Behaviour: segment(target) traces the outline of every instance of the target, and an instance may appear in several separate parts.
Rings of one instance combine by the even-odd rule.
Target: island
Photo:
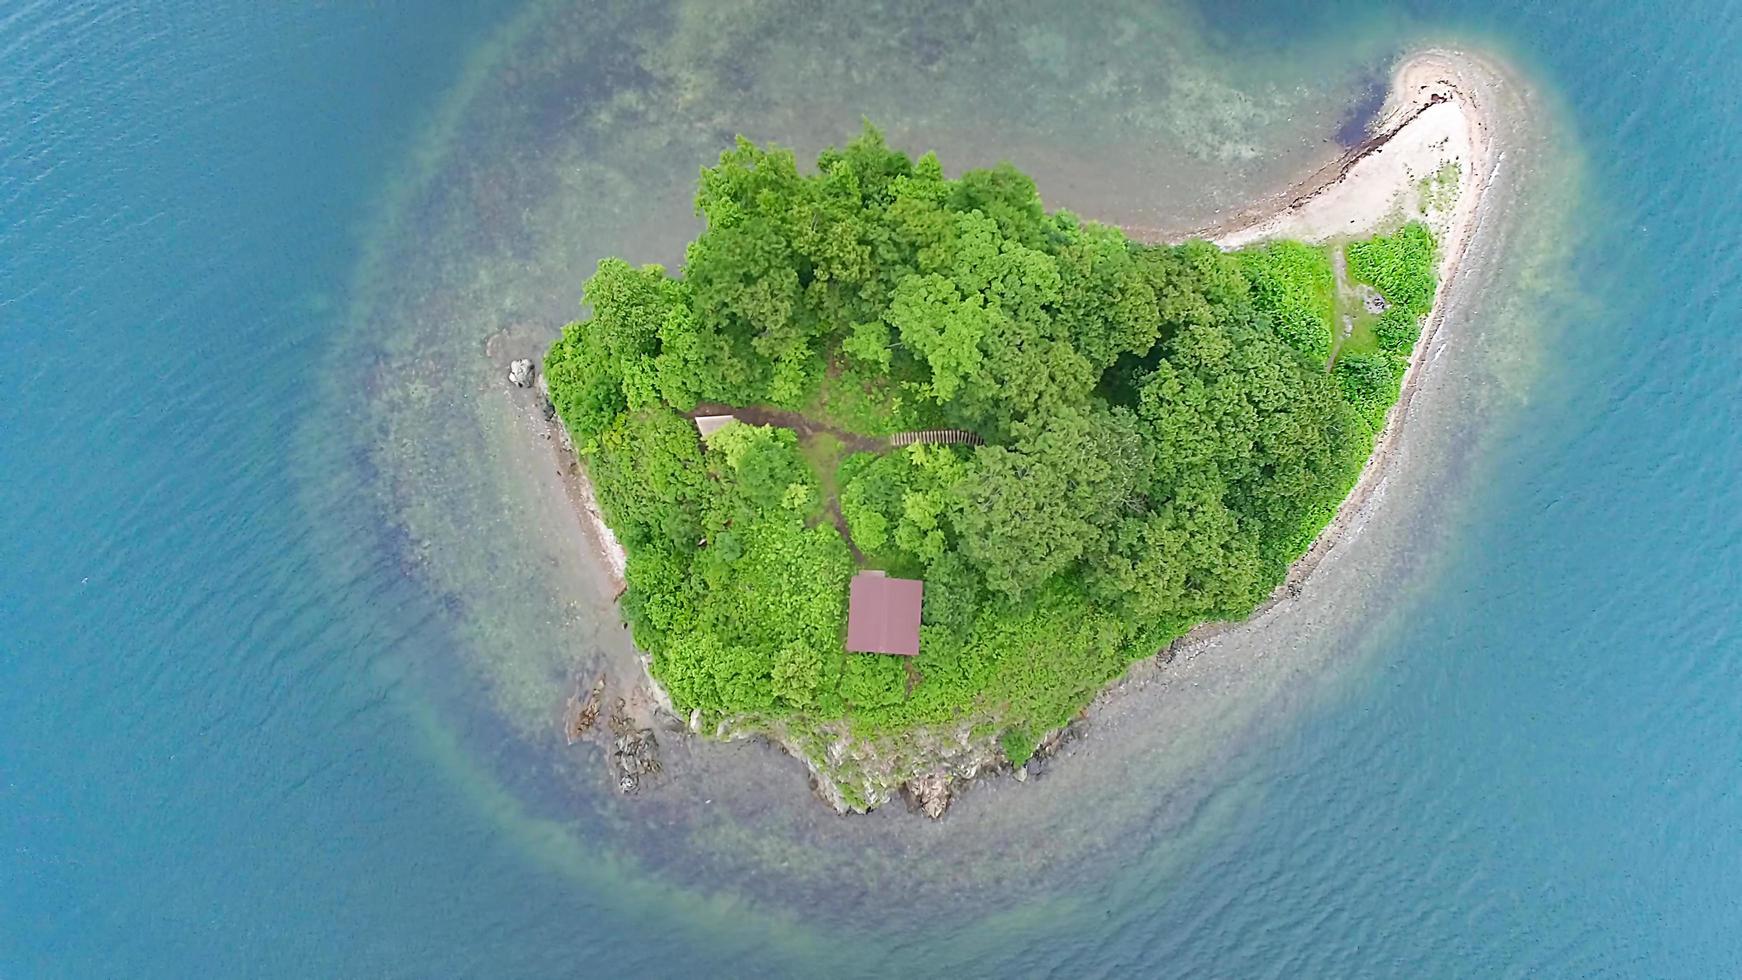
[[[1238,621],[1290,590],[1377,457],[1435,313],[1435,297],[1469,230],[1469,114],[1441,73],[1414,84],[1363,145],[1264,214],[1173,243],[1045,208],[1034,181],[1009,163],[948,177],[935,154],[911,158],[870,127],[804,171],[791,151],[741,139],[702,172],[695,205],[705,224],[678,272],[607,258],[582,288],[590,315],[566,327],[543,361],[548,398],[596,498],[601,538],[623,577],[620,605],[661,703],[695,732],[720,739],[762,735],[806,761],[818,795],[842,811],[867,811],[905,789],[917,808],[939,816],[955,786],[991,770],[1023,774],[1110,682],[1207,624]],[[1386,191],[1357,205],[1373,213],[1345,221],[1327,188],[1364,183]],[[1459,150],[1439,130],[1466,126]]]

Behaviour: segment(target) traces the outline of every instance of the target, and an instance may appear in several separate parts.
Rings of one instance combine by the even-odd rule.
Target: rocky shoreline
[[[1415,183],[1449,161],[1460,166],[1460,184],[1452,205],[1427,215],[1442,243],[1438,289],[1394,403],[1362,473],[1333,518],[1267,601],[1247,621],[1203,624],[1127,672],[1126,678],[1197,654],[1282,602],[1298,598],[1318,565],[1365,517],[1381,495],[1398,436],[1446,313],[1446,297],[1483,218],[1483,200],[1499,159],[1485,106],[1492,70],[1464,52],[1429,50],[1399,63],[1387,105],[1368,139],[1292,188],[1228,221],[1180,235],[1139,228],[1126,231],[1153,241],[1205,236],[1227,249],[1278,236],[1314,241],[1371,233],[1395,221]],[[840,813],[870,810],[899,797],[914,811],[939,820],[955,797],[989,775],[1009,775],[1019,783],[1042,777],[1061,747],[1082,733],[1094,710],[1126,685],[1116,680],[1073,723],[1049,734],[1024,767],[1009,766],[997,738],[966,724],[892,741],[855,739],[841,723],[802,736],[756,720],[727,721],[707,735],[719,739],[765,738],[806,763],[815,795]],[[603,730],[595,722],[608,693],[602,676],[584,697],[578,684],[562,723],[569,743],[588,739],[601,745],[618,790],[630,794],[661,773],[655,728],[697,732],[697,719],[681,719],[640,653],[634,684],[614,705]],[[562,479],[592,546],[608,568],[621,596],[627,556],[601,516],[591,486],[531,360],[511,362],[507,378],[514,388],[536,388]]]

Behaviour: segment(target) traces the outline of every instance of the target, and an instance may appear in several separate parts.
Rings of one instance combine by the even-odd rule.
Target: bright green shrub
[[[1307,358],[1322,363],[1330,354],[1335,320],[1335,275],[1325,250],[1294,241],[1279,241],[1236,253],[1251,288],[1252,301],[1257,308],[1270,316],[1276,334],[1291,347]]]
[[[1373,285],[1391,305],[1401,307],[1414,317],[1425,315],[1431,306],[1435,289],[1436,243],[1430,230],[1421,222],[1411,222],[1393,236],[1377,236],[1369,240],[1350,244],[1346,250],[1350,274],[1355,280]]]

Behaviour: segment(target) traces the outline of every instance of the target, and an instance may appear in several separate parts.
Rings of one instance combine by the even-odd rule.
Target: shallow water
[[[1241,3],[1028,9],[857,5],[820,17],[757,1],[721,8],[551,3],[475,4],[461,17],[411,8],[20,4],[0,8],[0,62],[16,82],[0,99],[0,446],[0,909],[0,975],[533,975],[604,971],[814,974],[1723,975],[1742,972],[1738,770],[1741,343],[1725,318],[1742,297],[1724,262],[1742,204],[1734,188],[1738,14],[1699,3],[1665,19],[1636,4],[1422,7]],[[574,678],[626,649],[604,586],[542,472],[552,462],[499,377],[507,356],[538,350],[575,311],[579,281],[602,254],[672,263],[695,226],[687,205],[696,169],[738,131],[813,151],[874,118],[899,146],[936,149],[954,169],[1009,158],[1035,173],[1049,203],[1122,224],[1193,226],[1325,160],[1375,73],[1420,41],[1460,43],[1502,59],[1514,81],[1500,212],[1410,422],[1401,462],[1362,533],[1315,577],[1307,598],[1119,699],[1041,780],[979,786],[936,826],[893,811],[840,821],[809,799],[799,767],[758,745],[666,745],[673,780],[628,803],[612,794],[594,749],[562,747],[555,722]]]

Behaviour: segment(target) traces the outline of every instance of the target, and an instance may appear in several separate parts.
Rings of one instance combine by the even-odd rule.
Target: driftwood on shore
[[[596,722],[605,689],[605,677],[601,674],[586,695],[582,696],[578,687],[568,700],[564,723],[564,729],[568,744],[572,746],[583,738],[592,728]]]

